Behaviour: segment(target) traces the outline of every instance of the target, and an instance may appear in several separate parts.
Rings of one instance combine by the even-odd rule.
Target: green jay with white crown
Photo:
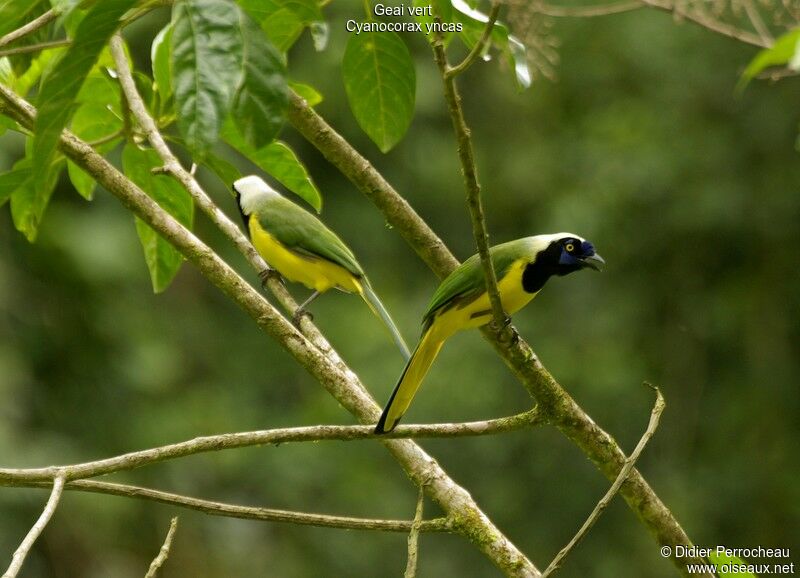
[[[423,318],[422,335],[386,405],[375,430],[376,434],[393,431],[407,409],[445,341],[456,332],[465,329],[483,326],[492,320],[492,311],[479,255],[473,255],[450,274],[440,285],[434,294]],[[604,262],[591,243],[572,233],[559,233],[522,238],[490,248],[490,257],[498,280],[497,286],[503,308],[507,314],[513,314],[530,302],[538,293],[551,276],[562,276],[586,268],[600,270]]]
[[[311,302],[321,294],[333,288],[360,295],[375,314],[382,320],[406,360],[410,357],[409,350],[391,317],[373,290],[361,266],[348,246],[315,216],[284,197],[258,176],[251,175],[238,179],[232,186],[249,236],[255,248],[268,264],[287,280],[300,283],[314,291],[310,297],[300,305],[294,317],[296,322]]]

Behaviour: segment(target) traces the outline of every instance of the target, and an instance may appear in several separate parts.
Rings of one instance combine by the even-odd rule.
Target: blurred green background
[[[660,384],[668,402],[661,427],[640,461],[640,469],[698,545],[787,547],[800,548],[800,394],[800,257],[800,158],[795,150],[800,79],[754,83],[739,97],[733,87],[754,49],[646,10],[601,19],[557,21],[554,31],[561,41],[557,83],[541,79],[521,94],[497,63],[478,64],[459,80],[475,144],[493,242],[567,229],[590,239],[609,263],[605,273],[556,278],[514,322],[553,373],[595,419],[630,452],[647,424],[653,396],[640,382]],[[214,433],[321,423],[353,423],[349,415],[245,315],[188,265],[165,294],[153,296],[131,215],[107,192],[86,204],[63,179],[46,214],[39,241],[31,246],[14,230],[7,209],[0,211],[0,446],[3,467],[25,467],[89,460]],[[182,522],[162,576],[402,576],[407,536],[288,526],[211,517],[146,502],[69,492],[26,565],[24,576],[141,577],[163,541],[170,517],[179,512]],[[330,443],[232,450],[158,465],[108,478],[226,502],[368,517],[413,517],[416,493],[394,461],[377,443]],[[571,443],[549,427],[494,437],[422,442],[519,548],[543,568],[580,525],[609,484]],[[475,252],[450,123],[443,106],[440,80],[423,36],[405,36],[417,60],[417,112],[408,136],[384,157],[358,128],[347,106],[339,69],[348,18],[361,18],[358,5],[328,7],[332,35],[327,51],[316,54],[306,34],[289,55],[292,77],[316,85],[326,98],[317,110],[376,165],[462,260]],[[410,343],[416,338],[420,317],[437,281],[368,201],[288,126],[281,135],[301,156],[325,196],[324,220],[351,245]],[[511,414],[531,407],[525,391],[475,331],[449,341],[405,420],[409,423],[477,419]],[[674,576],[674,569],[624,503],[617,499],[559,572],[564,576]],[[313,304],[314,319],[382,404],[403,364],[379,323],[358,298],[336,293]],[[443,535],[422,535],[419,576],[493,576],[495,568],[462,538]],[[0,559],[7,560],[41,509],[46,492],[12,488],[0,490]],[[149,42],[170,15],[162,9],[127,31],[138,68],[149,70]],[[202,215],[195,230],[255,284],[258,278]],[[233,199],[215,176],[200,175],[219,205],[236,218]],[[22,153],[20,138],[7,134],[0,141],[0,163],[7,169]],[[426,516],[439,514],[428,502]]]

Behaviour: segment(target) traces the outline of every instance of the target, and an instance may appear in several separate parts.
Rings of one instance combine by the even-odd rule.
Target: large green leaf
[[[240,25],[243,39],[244,75],[240,86],[234,98],[233,109],[233,117],[240,131],[250,145],[259,148],[274,140],[283,125],[288,104],[288,90],[285,67],[279,54],[260,29],[245,12],[240,11]]]
[[[141,150],[136,145],[128,143],[124,148],[122,158],[124,170],[127,176],[148,194],[165,210],[188,228],[192,227],[194,210],[191,196],[173,179],[164,175],[153,175],[152,169],[162,165],[160,158],[156,152],[151,149]],[[168,242],[141,220],[136,217],[136,227],[150,275],[154,292],[158,293],[164,291],[176,276],[184,257]]]
[[[63,128],[67,125],[75,108],[75,99],[86,77],[89,73],[104,47],[118,26],[119,19],[126,10],[135,4],[136,0],[104,0],[94,5],[79,25],[72,43],[66,52],[46,76],[38,98],[39,108],[35,124],[35,135],[33,145],[33,165],[37,187],[43,187],[53,155]]]
[[[286,52],[295,42],[306,26],[310,26],[315,36],[315,44],[320,50],[321,35],[325,35],[325,26],[320,8],[316,0],[238,0],[240,5],[258,22],[269,38],[281,52]]]
[[[241,59],[243,47],[240,26],[240,15],[237,6],[228,0],[180,0],[173,7],[171,48],[172,62],[172,81],[178,116],[178,127],[190,149],[199,156],[205,154],[218,139],[220,128],[230,109],[232,97],[240,83],[243,72]]]
[[[223,129],[223,137],[225,141],[265,172],[273,177],[286,187],[311,205],[318,213],[322,209],[322,196],[304,166],[291,149],[284,143],[277,141],[271,143],[264,147],[257,149],[248,144],[229,121]]]
[[[14,170],[26,170],[31,171],[31,176],[22,183],[11,195],[11,214],[15,226],[31,243],[35,242],[38,235],[40,224],[51,197],[60,173],[64,166],[64,158],[59,158],[54,160],[46,169],[41,179],[37,179],[35,172],[31,170],[32,164],[30,159],[26,158],[15,164]]]
[[[413,117],[415,98],[416,82],[414,65],[407,47],[400,37],[394,32],[364,32],[349,37],[343,60],[342,67],[346,92],[350,106],[360,126],[383,152],[387,152],[403,137]]]
[[[757,53],[743,72],[737,87],[741,91],[749,82],[768,67],[788,65],[794,70],[800,69],[800,63],[798,59],[800,53],[800,28],[796,28],[778,38],[771,48],[764,49]]]

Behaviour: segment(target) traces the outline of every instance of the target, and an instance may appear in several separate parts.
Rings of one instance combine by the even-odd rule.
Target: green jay
[[[385,433],[393,430],[407,409],[445,341],[456,332],[465,329],[483,326],[492,320],[492,312],[479,255],[473,255],[450,274],[440,285],[434,294],[423,318],[423,328],[421,338],[406,365],[375,429],[375,433]],[[604,262],[591,243],[569,232],[527,237],[490,247],[490,255],[498,281],[497,287],[505,313],[513,314],[531,301],[551,276],[563,276],[585,268],[600,270]]]
[[[406,360],[410,357],[409,350],[391,317],[373,290],[362,268],[347,245],[315,216],[284,197],[258,176],[252,175],[238,179],[232,186],[248,233],[253,245],[266,262],[286,279],[303,284],[314,291],[310,297],[300,305],[294,317],[296,322],[311,302],[321,294],[333,288],[360,295],[371,309],[383,322]]]

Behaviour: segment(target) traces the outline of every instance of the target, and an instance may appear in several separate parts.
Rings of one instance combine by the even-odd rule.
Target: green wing
[[[437,311],[455,300],[459,300],[463,303],[469,303],[485,291],[485,281],[479,255],[475,254],[465,261],[444,280],[433,295],[423,319],[425,324],[429,323]],[[521,257],[534,258],[527,238],[503,243],[490,248],[490,254],[497,278],[502,279],[511,265]]]
[[[312,214],[284,198],[275,198],[270,200],[257,210],[258,219],[261,226],[287,248],[296,252],[336,263],[358,277],[364,276],[364,272],[352,252],[341,239]]]

